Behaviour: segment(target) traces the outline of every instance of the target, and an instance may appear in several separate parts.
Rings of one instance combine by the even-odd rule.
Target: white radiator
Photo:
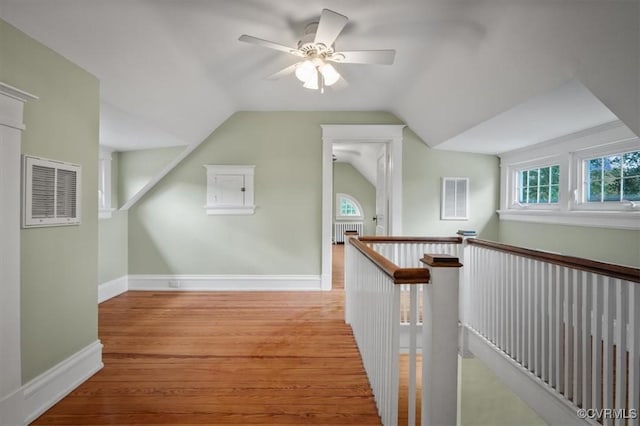
[[[363,222],[334,222],[334,243],[344,243],[344,235],[345,231],[357,231],[359,236],[363,236]]]

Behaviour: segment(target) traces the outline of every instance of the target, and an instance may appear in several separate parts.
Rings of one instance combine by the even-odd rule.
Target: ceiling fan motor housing
[[[334,52],[334,46],[326,46],[321,43],[316,44],[315,41],[316,33],[318,28],[319,22],[312,22],[305,27],[304,34],[298,42],[298,49],[303,52],[306,57],[319,57],[323,58],[331,56]]]

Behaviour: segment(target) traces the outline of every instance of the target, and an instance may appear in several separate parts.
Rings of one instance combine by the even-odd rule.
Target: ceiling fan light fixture
[[[306,60],[299,63],[295,70],[295,74],[298,79],[304,83],[305,83],[311,79],[313,80],[317,80],[317,73],[316,68],[311,60]]]
[[[307,80],[303,86],[305,88],[313,90],[317,90],[319,89],[318,78],[318,73],[316,69],[314,67],[313,74],[313,75],[307,79]]]
[[[330,86],[336,83],[340,79],[340,75],[332,65],[328,63],[323,63],[318,69],[322,75],[326,86]]]

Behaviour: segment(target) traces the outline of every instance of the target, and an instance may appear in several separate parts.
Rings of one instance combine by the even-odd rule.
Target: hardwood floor
[[[333,292],[129,292],[101,304],[99,310],[99,337],[104,345],[103,360],[106,367],[36,420],[33,424],[97,425],[110,424],[124,425],[251,424],[314,424],[379,425],[380,421],[366,376],[350,329],[344,322],[341,274],[334,271],[340,281]]]

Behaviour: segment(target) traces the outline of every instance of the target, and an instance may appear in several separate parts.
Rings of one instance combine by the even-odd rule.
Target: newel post
[[[456,425],[457,419],[458,331],[459,307],[458,292],[460,267],[462,266],[457,257],[438,254],[425,254],[421,261],[426,264],[430,274],[430,283],[424,287],[423,298],[423,315],[422,340],[423,344],[422,357],[422,425]]]

